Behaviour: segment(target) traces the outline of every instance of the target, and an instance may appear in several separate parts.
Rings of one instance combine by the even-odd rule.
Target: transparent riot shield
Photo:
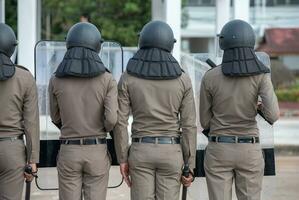
[[[223,58],[214,54],[202,53],[200,54],[182,54],[181,59],[181,64],[183,68],[189,75],[191,79],[193,87],[195,97],[196,107],[197,113],[199,113],[199,106],[200,86],[202,78],[206,71],[220,64]],[[274,135],[273,126],[266,121],[261,114],[258,114],[256,118],[260,133],[261,146],[263,150],[265,162],[265,171],[264,175],[275,175],[274,149]],[[197,143],[196,166],[195,175],[198,177],[204,177],[205,175],[203,165],[204,156],[205,152],[204,152],[208,142],[207,136],[204,134],[208,133],[202,129],[199,118],[197,118],[197,128],[198,126],[197,135]],[[258,59],[270,68],[270,58],[266,53],[262,52],[256,52]]]
[[[59,151],[60,145],[59,139],[60,135],[59,129],[51,122],[48,98],[48,84],[51,77],[62,60],[66,51],[66,46],[64,41],[39,41],[35,47],[35,76],[38,89],[39,110],[40,116],[40,150],[39,177],[37,185],[40,189],[57,189],[57,172],[55,168],[56,166],[56,158]],[[105,66],[109,69],[116,80],[118,81],[123,71],[123,51],[121,45],[115,42],[104,42],[99,56],[100,56]],[[117,165],[116,154],[114,148],[114,144],[112,140],[113,134],[110,132],[107,136],[107,145],[112,158],[112,165]],[[115,181],[113,181],[112,185],[122,181],[118,176]]]

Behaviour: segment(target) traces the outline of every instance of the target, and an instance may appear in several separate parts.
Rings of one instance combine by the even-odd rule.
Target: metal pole
[[[215,62],[218,63],[220,62],[220,56],[222,52],[219,47],[219,43],[218,39],[220,38],[216,37],[217,34],[219,34],[224,24],[228,22],[230,18],[230,0],[216,0],[216,20],[215,37],[215,52],[216,58]]]
[[[152,20],[160,20],[165,22],[170,25],[174,33],[175,38],[177,41],[174,46],[173,52],[173,56],[177,59],[178,62],[180,62],[181,44],[181,0],[152,0]]]
[[[0,21],[1,23],[5,23],[5,0],[0,0]]]
[[[243,1],[238,0],[234,0],[234,19],[239,19],[243,20],[247,22],[249,22],[249,15],[250,1],[248,0],[241,0]]]
[[[34,50],[35,44],[37,41],[37,9],[38,11],[37,4],[37,0],[18,0],[18,42],[19,40],[18,49],[18,64],[22,65],[29,69],[30,70],[33,75],[34,73]]]

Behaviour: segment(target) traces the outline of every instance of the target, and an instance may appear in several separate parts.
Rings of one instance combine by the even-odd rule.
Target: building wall
[[[190,52],[199,51],[207,52],[211,52],[212,49],[207,46],[210,46],[206,44],[216,36],[215,27],[216,15],[215,0],[188,0],[189,4],[184,9],[188,16],[187,26],[183,27],[181,32],[183,40],[189,41]],[[255,30],[258,41],[264,34],[264,29],[272,27],[299,27],[299,0],[269,0],[265,1],[267,5],[261,5],[262,1],[254,0],[250,0],[250,17],[249,21],[253,26]],[[233,19],[233,8],[231,8],[230,18]],[[207,47],[204,50],[203,47]],[[195,45],[200,45],[198,47]]]
[[[186,52],[193,53],[213,53],[215,48],[214,45],[214,38],[186,38],[182,41],[183,45],[182,50]]]
[[[286,55],[284,56],[280,56],[279,58],[284,64],[285,65],[290,69],[293,71],[297,71],[295,72],[299,73],[299,56],[297,55]]]

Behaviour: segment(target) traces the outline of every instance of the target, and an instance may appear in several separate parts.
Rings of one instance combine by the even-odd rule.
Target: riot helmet
[[[67,49],[69,49],[73,47],[82,47],[90,49],[94,51],[99,52],[101,47],[102,40],[100,31],[98,30],[96,26],[90,23],[86,22],[79,22],[81,23],[77,23],[70,28],[66,37],[66,45]]]
[[[175,79],[181,75],[183,71],[180,66],[176,59],[172,56],[171,51],[173,50],[174,44],[176,41],[172,30],[169,25],[164,22],[160,21],[151,21],[144,26],[141,31],[139,35],[139,49],[133,57],[129,61],[127,65],[127,73],[133,76],[144,79],[155,80],[166,80]]]
[[[173,50],[174,44],[176,41],[173,32],[171,28],[167,23],[160,21],[152,21],[148,23],[142,28],[142,29],[139,35],[139,47],[140,49],[147,48],[159,48],[167,51],[170,52]]]
[[[253,29],[250,24],[242,20],[232,20],[224,25],[219,36],[219,45],[222,50],[239,47],[245,47],[254,48],[255,42],[255,34]]]
[[[17,43],[16,37],[14,32],[11,27],[3,23],[0,23],[0,53],[2,53],[9,57],[11,57],[15,50]]]
[[[261,62],[257,57],[254,51],[255,39],[255,34],[253,29],[247,22],[240,20],[232,20],[224,25],[219,36],[219,46],[224,52],[221,66],[223,74],[227,76],[249,76],[256,75],[264,73],[269,73],[270,69]]]

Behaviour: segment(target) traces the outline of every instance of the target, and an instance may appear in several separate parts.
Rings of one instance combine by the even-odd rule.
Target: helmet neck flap
[[[90,78],[95,77],[109,71],[108,70],[104,65],[101,60],[97,52],[94,51],[90,49],[82,47],[73,47],[68,49],[62,61],[59,65],[55,73],[56,77],[62,78],[63,77],[68,77],[72,76],[75,77]]]
[[[156,48],[144,48],[138,50],[136,54],[129,61],[127,67],[127,73],[134,76],[145,79],[156,80],[166,80],[175,79],[181,75],[183,71],[180,66],[176,59],[173,57],[171,53],[162,49]]]
[[[257,57],[254,52],[253,48],[247,47],[237,47],[233,48],[224,50],[224,53],[221,66],[223,74],[227,76],[249,76],[256,75],[264,73],[270,73],[270,69],[261,62]]]
[[[15,66],[14,64],[6,54],[0,53],[0,81],[4,81],[9,79],[14,76],[15,72]]]

